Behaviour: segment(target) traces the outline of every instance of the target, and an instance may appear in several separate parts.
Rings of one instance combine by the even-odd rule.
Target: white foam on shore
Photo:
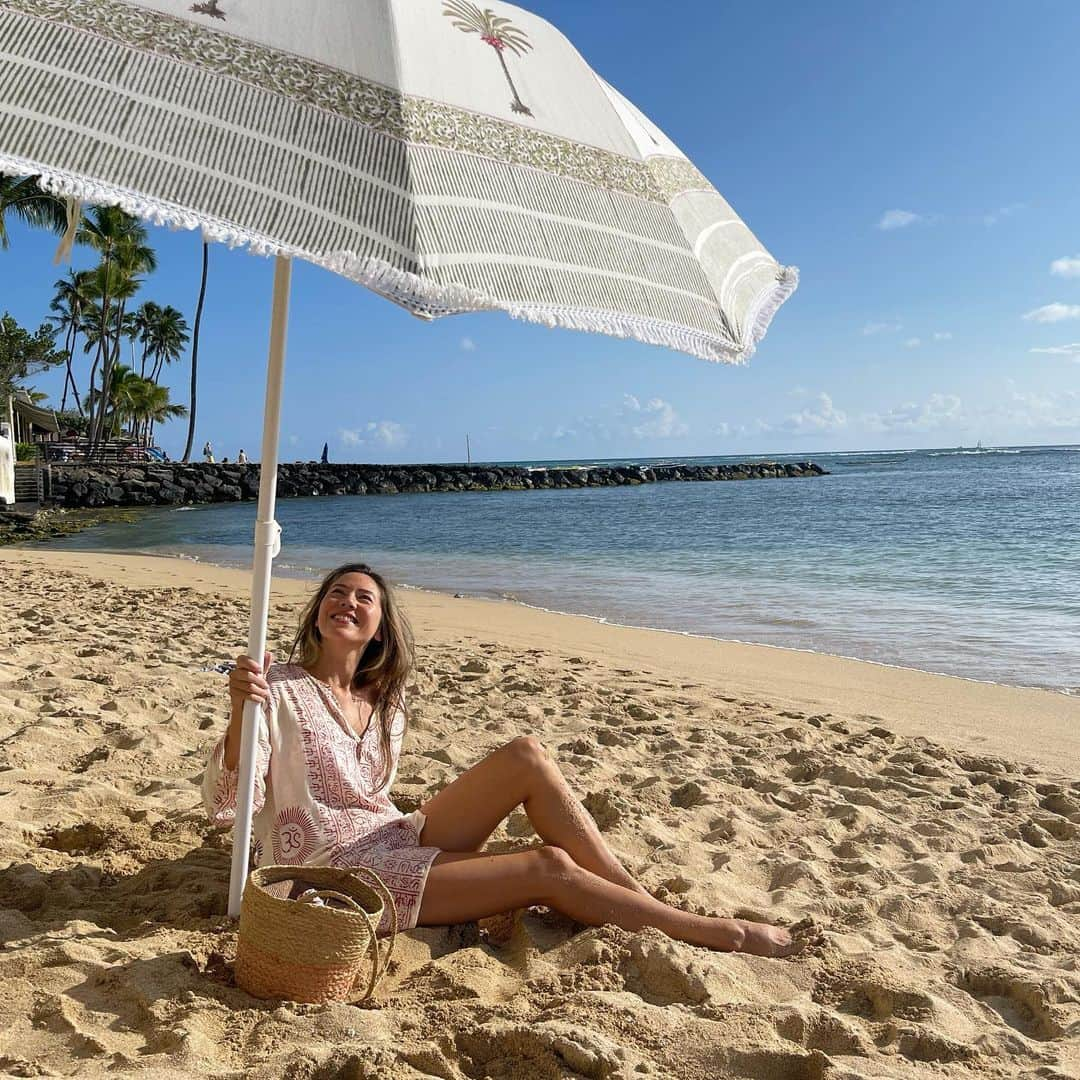
[[[726,644],[737,644],[772,650],[835,658],[892,670],[915,671],[968,683],[1017,689],[1030,689],[1072,696],[1080,692],[1080,688],[1060,688],[1036,684],[1008,683],[959,675],[930,669],[866,659],[839,653],[829,653],[814,649],[733,638],[726,638],[682,630],[613,621],[607,617],[578,612],[561,610],[530,603],[508,594],[501,594],[497,597],[475,594],[454,594],[441,590],[395,582],[397,588],[454,598],[458,595],[468,599],[497,603],[512,603],[525,608],[550,614],[585,619],[595,623],[625,629],[634,629]]]

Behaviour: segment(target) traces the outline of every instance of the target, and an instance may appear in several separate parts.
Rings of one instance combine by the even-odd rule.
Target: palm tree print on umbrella
[[[194,13],[204,14],[225,21],[226,15],[218,6],[217,0],[207,0],[207,2],[193,4],[189,10]]]
[[[512,79],[504,54],[507,49],[519,56],[533,48],[524,32],[514,26],[510,20],[496,15],[491,9],[482,9],[467,0],[444,0],[443,14],[453,20],[453,25],[465,33],[475,33],[496,51],[513,96],[511,107],[515,113],[532,116],[532,111],[522,102]]]

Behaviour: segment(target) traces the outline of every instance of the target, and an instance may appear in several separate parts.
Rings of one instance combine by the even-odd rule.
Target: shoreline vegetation
[[[376,1010],[255,1001],[232,978],[236,926],[225,918],[230,837],[211,828],[198,799],[205,753],[224,727],[224,680],[213,668],[244,649],[250,574],[174,558],[7,548],[0,550],[0,822],[0,941],[6,1044],[0,1048],[0,1072],[68,1072],[77,1058],[80,1076],[328,1076],[350,1068],[403,1080],[420,1070],[442,1076],[650,1076],[907,1080],[931,1072],[945,1080],[1075,1076],[1080,1065],[1080,981],[1075,970],[1080,916],[1080,702],[1058,694],[984,684],[831,657],[612,626],[497,601],[462,599],[410,588],[399,595],[417,634],[418,666],[408,688],[411,721],[392,798],[407,813],[498,745],[531,733],[554,755],[623,863],[659,898],[681,908],[789,924],[810,916],[823,939],[790,962],[708,952],[644,931],[581,927],[539,906],[528,910],[501,944],[474,923],[401,935]],[[274,579],[268,644],[283,659],[310,582]],[[538,842],[519,810],[491,838],[490,851],[512,851]]]

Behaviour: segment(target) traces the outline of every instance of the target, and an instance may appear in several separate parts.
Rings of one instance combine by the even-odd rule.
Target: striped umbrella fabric
[[[152,222],[202,230],[207,238],[318,264],[368,287],[423,318],[495,309],[529,321],[633,338],[715,361],[743,362],[755,349],[776,310],[797,286],[797,270],[777,264],[708,180],[655,125],[593,71],[556,28],[525,10],[494,0],[483,6],[462,0],[2,0],[0,15],[0,172],[40,176],[46,190],[84,202],[115,205]]]

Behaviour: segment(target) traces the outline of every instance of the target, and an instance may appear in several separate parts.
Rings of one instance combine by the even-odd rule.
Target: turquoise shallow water
[[[485,596],[506,596],[526,603],[633,625],[817,651],[991,681],[1075,691],[1080,685],[1080,447],[1042,447],[983,452],[948,450],[814,455],[833,475],[819,479],[722,483],[669,483],[627,488],[293,499],[278,503],[284,538],[276,572],[310,577],[345,560],[361,556],[403,584]],[[58,542],[53,547],[180,555],[226,565],[249,566],[254,504],[147,511],[135,525],[111,524]],[[698,457],[700,464],[738,460]]]

